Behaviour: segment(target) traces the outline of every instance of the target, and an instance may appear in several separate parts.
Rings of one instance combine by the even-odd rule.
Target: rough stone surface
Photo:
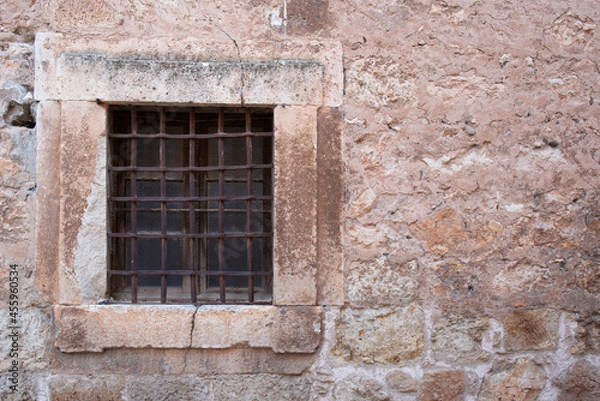
[[[540,350],[555,349],[558,345],[558,324],[559,316],[555,311],[547,310],[528,310],[524,311],[515,311],[509,315],[504,320],[504,324],[506,332],[504,340],[505,348],[509,351]]]
[[[419,358],[423,349],[423,342],[422,311],[415,303],[402,308],[358,309],[345,308],[342,312],[338,330],[336,347],[333,352],[346,360],[368,363],[395,364]]]
[[[355,261],[348,266],[347,283],[347,298],[353,304],[358,306],[375,305],[396,305],[403,302],[408,302],[414,299],[418,293],[419,283],[416,278],[417,270],[417,266],[413,263],[398,264],[390,262],[389,258],[383,256],[375,260],[363,262]]]
[[[578,323],[576,334],[576,344],[571,348],[571,352],[575,354],[581,354],[587,352],[592,352],[596,354],[600,354],[600,315],[596,314],[589,317],[583,316]]]
[[[49,399],[52,401],[76,401],[83,400],[122,401],[122,393],[125,383],[124,377],[114,376],[96,377],[92,379],[88,377],[69,377],[65,379],[58,376],[49,379]]]
[[[272,348],[275,352],[286,353],[313,353],[319,345],[321,329],[321,312],[319,308],[303,307],[247,307],[243,309],[232,307],[207,307],[197,310],[194,316],[194,330],[191,334],[191,348],[228,348],[242,346],[262,348]]]
[[[489,358],[489,354],[484,351],[481,345],[483,334],[489,327],[487,319],[483,318],[479,319],[466,319],[460,316],[452,316],[438,319],[434,322],[431,333],[432,349],[434,357],[442,359],[447,359],[454,362],[468,362],[483,361]]]
[[[0,126],[0,168],[2,172],[0,179],[0,212],[3,216],[0,227],[3,242],[15,243],[27,239],[27,234],[30,230],[32,221],[30,207],[31,196],[35,189],[34,175],[35,171],[35,163],[29,158],[35,154],[35,133],[28,129],[18,128],[9,130]]]
[[[588,292],[596,295],[600,294],[600,262],[593,260],[583,260],[576,268],[576,277],[577,285],[583,289]],[[589,221],[591,222],[587,224],[598,224],[600,223]]]
[[[600,369],[592,365],[588,362],[583,360],[575,363],[563,374],[553,381],[555,385],[562,390],[557,401],[565,401],[588,400],[600,399]]]
[[[352,374],[339,383],[337,385],[334,391],[334,399],[337,401],[358,401],[363,400],[388,401],[391,399],[389,394],[382,382],[372,377],[356,374]]]
[[[537,400],[538,395],[546,384],[546,376],[542,368],[531,360],[525,359],[520,359],[514,362],[501,362],[496,364],[486,376],[483,382],[481,391],[478,400],[503,400],[526,401],[533,401]]]
[[[13,126],[25,126],[32,129],[35,125],[35,114],[32,109],[33,94],[29,89],[18,83],[13,81],[7,81],[0,90],[0,113],[4,122]]]
[[[3,218],[0,229],[2,233],[4,241],[11,242],[21,241],[27,232],[27,228],[30,223],[31,219],[26,201],[27,193],[18,192],[13,190],[2,188],[0,191],[0,209],[3,215]]]
[[[224,377],[216,379],[212,385],[215,400],[246,401],[252,401],[269,400],[273,401],[284,400],[307,400],[310,388],[310,385],[304,377],[265,375],[258,375],[250,376],[242,376]]]
[[[286,5],[286,12],[289,17],[285,26],[286,32],[296,35],[310,35],[320,30],[325,29],[329,21],[328,8],[329,0],[290,0]]]
[[[33,64],[34,66],[34,50],[32,44],[35,32],[27,28],[22,29],[20,34],[18,28],[7,36],[6,33],[0,32],[0,58],[3,68],[0,72],[0,81],[3,86],[12,81],[24,86],[33,87],[34,79]]]
[[[128,381],[125,387],[125,399],[133,401],[153,400],[162,401],[175,400],[192,401],[208,399],[210,395],[210,384],[206,379],[197,377],[188,377],[184,376],[176,377],[162,377],[147,377],[135,378]]]
[[[419,222],[416,228],[418,235],[422,237],[432,251],[439,253],[445,253],[456,248],[458,246],[468,240],[470,236],[468,232],[465,228],[465,224],[463,219],[454,209],[442,209],[436,211],[426,219]]]
[[[463,263],[461,260],[448,258],[434,263],[430,263],[426,272],[429,283],[429,290],[433,298],[438,300],[439,308],[449,315],[463,315],[466,317],[474,317],[482,313],[483,306],[487,292],[487,285],[482,272],[480,266]]]
[[[411,65],[407,66],[400,63],[396,60],[380,57],[368,57],[370,58],[356,60],[351,65],[347,73],[347,93],[358,101],[361,101],[370,106],[377,108],[393,104],[397,104],[401,107],[408,103],[413,103],[417,100],[414,93],[415,77],[416,69]]]
[[[418,390],[417,381],[413,377],[408,374],[401,371],[391,371],[386,375],[386,379],[389,386],[392,389],[399,392],[414,392]]]
[[[284,307],[276,309],[278,314],[271,334],[272,342],[272,348],[275,352],[286,353],[311,353],[316,351],[320,343],[321,333],[322,316],[320,308],[312,307]]]
[[[463,395],[466,387],[465,380],[465,375],[463,371],[440,371],[436,372],[426,373],[423,379],[419,401],[459,401],[464,399]]]

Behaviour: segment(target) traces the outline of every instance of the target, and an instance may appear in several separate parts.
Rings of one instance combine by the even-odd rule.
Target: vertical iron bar
[[[166,196],[166,172],[162,170],[160,178],[160,196],[162,199],[160,203],[161,219],[161,270],[166,273],[161,275],[161,303],[166,303],[167,289],[167,278],[166,274],[167,266],[167,240],[166,236],[167,230],[167,219]],[[161,136],[159,142],[159,167],[166,167],[166,143],[165,138]],[[166,129],[165,112],[164,108],[160,108],[159,119],[159,134],[166,134]]]
[[[137,263],[138,259],[137,250],[137,201],[132,200],[130,205],[131,209],[131,232],[134,234],[131,239],[131,268],[132,272],[131,276],[131,302],[135,304],[138,302],[137,296],[138,290],[138,286]],[[132,121],[131,120],[132,134],[134,135],[131,140],[131,147],[130,162],[132,167],[137,167],[137,140],[135,136],[138,134],[137,113],[137,109],[132,109],[131,115]],[[130,188],[131,196],[133,199],[137,198],[137,176],[135,168],[131,171]]]
[[[273,188],[273,176],[274,168],[262,170],[262,189],[263,195],[267,195],[271,198],[268,202],[269,207],[265,208],[263,202],[262,214],[261,231],[265,233],[266,229],[270,232],[270,236],[266,238],[263,243],[262,260],[262,270],[268,269],[272,272],[270,276],[263,276],[263,285],[264,289],[272,294],[272,287],[273,283],[272,279],[273,265],[272,259],[273,233],[273,209],[274,205]],[[262,152],[264,162],[268,160],[274,167],[274,144],[275,140],[274,135],[274,127],[271,125],[271,137],[264,137],[270,140],[264,140]]]
[[[208,254],[209,246],[208,248],[209,240],[205,237],[195,241],[198,246],[197,252],[200,256],[198,269],[206,271],[210,270]],[[209,232],[209,213],[208,209],[209,203],[205,200],[198,203],[200,209],[199,224],[199,232],[205,234]],[[203,167],[209,166],[209,158],[208,151],[210,147],[208,139],[198,140],[199,145],[198,151],[198,164]],[[199,172],[199,186],[200,196],[208,196],[209,193],[208,186],[209,171]],[[202,275],[195,279],[200,283],[199,289],[200,293],[209,287],[210,276]],[[201,132],[204,127],[200,127]]]
[[[253,171],[250,165],[252,165],[252,154],[253,156],[251,129],[251,117],[250,110],[246,108],[246,164],[248,165],[247,170],[247,196],[252,197],[253,191]],[[247,260],[247,268],[251,273],[253,270],[253,247],[252,238],[248,235],[252,230],[252,209],[253,207],[252,198],[248,198],[246,209],[246,232],[248,233],[246,238]],[[254,303],[254,275],[248,275],[248,299],[249,303]]]
[[[189,131],[190,139],[188,140],[189,146],[189,167],[196,167],[195,162],[195,140],[193,139],[195,136],[195,119],[194,108],[192,107],[189,111]],[[188,262],[189,269],[193,271],[197,269],[195,254],[195,243],[196,241],[194,237],[189,237]],[[197,229],[195,222],[195,201],[190,201],[188,205],[189,217],[189,234],[196,234]],[[191,275],[189,277],[190,283],[191,299],[192,303],[197,303],[197,276]],[[196,192],[195,179],[195,173],[190,169],[188,176],[189,197],[194,197]]]
[[[218,188],[219,186],[218,217],[218,230],[219,234],[218,249],[219,269],[222,273],[225,269],[224,219],[224,201],[225,173],[223,168],[224,164],[224,148],[223,137],[218,137],[218,155],[219,177]],[[226,302],[226,283],[224,274],[219,274],[220,300],[221,304]],[[224,133],[224,113],[222,108],[219,109],[218,128],[218,133]]]

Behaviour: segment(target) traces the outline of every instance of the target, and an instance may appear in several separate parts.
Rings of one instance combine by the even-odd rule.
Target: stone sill
[[[174,348],[215,349],[238,348],[270,348],[276,353],[314,353],[319,346],[321,330],[322,308],[311,306],[209,306],[177,305],[90,305],[76,306],[54,305],[54,314],[58,333],[54,344],[63,352],[69,353],[80,352],[99,352],[111,348]]]

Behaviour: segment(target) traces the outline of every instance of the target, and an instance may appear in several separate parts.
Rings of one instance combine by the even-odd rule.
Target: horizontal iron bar
[[[167,233],[163,234],[159,233],[152,234],[139,232],[137,233],[109,233],[107,234],[109,238],[138,238],[146,239],[179,238],[217,239],[222,238],[269,238],[273,236],[273,234],[269,232],[261,232],[247,233],[235,232],[213,233]]]
[[[136,209],[137,212],[160,212],[160,207],[142,207],[141,208],[139,204]],[[194,208],[194,213],[217,213],[219,209],[215,208]],[[173,213],[177,212],[182,213],[186,213],[190,211],[188,205],[183,207],[175,208],[167,208],[168,213]],[[243,209],[225,208],[225,213],[246,213],[248,209]],[[273,210],[267,209],[252,209],[252,213],[257,214],[271,214]],[[123,207],[117,207],[115,206],[113,210],[116,211],[122,211],[129,212],[131,208]]]
[[[273,272],[259,271],[220,271],[212,270],[214,271],[204,270],[134,270],[107,270],[109,277],[110,275],[127,276],[151,275],[182,276],[272,276]]]
[[[273,200],[273,196],[231,196],[193,197],[160,197],[154,196],[145,197],[139,196],[135,197],[129,196],[112,196],[108,197],[108,201],[119,202],[127,201],[148,202],[183,202],[216,201],[237,201],[260,200]]]
[[[225,302],[221,302],[217,299],[218,295],[208,297],[206,294],[197,294],[198,301],[194,302],[189,302],[189,298],[185,298],[185,304],[201,306],[208,305],[224,305],[222,304],[231,305],[272,305],[272,300],[266,300],[250,301],[246,299],[227,298]],[[134,303],[139,304],[150,305],[159,304],[159,299],[149,298],[140,298],[140,301]],[[133,303],[131,301],[117,300],[107,301],[107,304],[116,305],[129,305]],[[177,298],[173,299],[168,299],[166,303],[169,304],[177,304],[180,302],[176,302],[181,298]]]
[[[117,138],[121,139],[134,138],[142,139],[146,138],[151,139],[158,139],[162,138],[169,139],[185,139],[189,140],[204,139],[231,138],[256,137],[273,137],[273,132],[242,132],[240,133],[222,133],[200,134],[191,133],[189,134],[178,134],[156,133],[152,134],[112,133],[109,134],[109,138]]]
[[[134,166],[112,167],[108,167],[108,171],[121,172],[135,171],[138,172],[192,172],[197,171],[206,172],[217,171],[246,170],[250,169],[254,170],[265,169],[272,169],[274,164],[249,164],[247,165],[215,166],[195,167],[142,167]]]

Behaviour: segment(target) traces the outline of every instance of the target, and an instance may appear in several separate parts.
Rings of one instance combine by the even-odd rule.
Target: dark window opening
[[[190,108],[113,106],[109,111],[108,201],[109,289],[111,297],[118,301],[174,303],[271,303],[273,232],[272,223],[273,201],[273,113],[271,109],[247,108]]]

